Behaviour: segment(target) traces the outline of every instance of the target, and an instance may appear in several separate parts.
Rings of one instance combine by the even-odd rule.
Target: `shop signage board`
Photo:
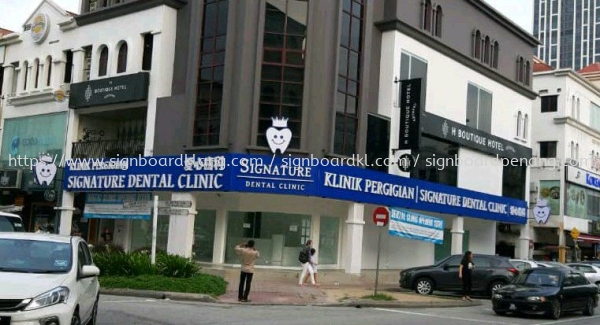
[[[148,95],[149,79],[149,72],[140,72],[138,73],[115,77],[99,79],[72,84],[70,87],[69,107],[74,109],[94,106],[111,104],[146,100]]]
[[[158,208],[158,215],[165,216],[173,216],[171,215],[180,216],[185,216],[189,215],[189,210],[185,209],[167,208]]]
[[[436,244],[443,244],[444,236],[444,220],[442,219],[429,216],[401,209],[391,208],[391,213],[389,229],[389,234],[392,235],[401,237],[429,242]]]
[[[583,169],[571,166],[564,166],[567,170],[567,182],[576,184],[595,190],[600,191],[600,175],[598,174],[592,173]]]
[[[68,191],[83,192],[115,191],[122,192],[142,191],[195,192],[248,192],[293,195],[318,197],[362,203],[451,214],[502,222],[525,224],[527,220],[527,203],[523,201],[395,175],[351,166],[334,166],[306,161],[292,162],[291,158],[278,156],[239,154],[201,155],[149,157],[145,165],[140,163],[116,162],[108,158],[101,163],[90,161],[69,165],[65,169],[63,188]]]
[[[152,207],[152,198],[150,193],[124,193],[105,192],[101,193],[86,193],[85,205],[83,214],[83,218],[121,219],[140,220],[150,220]]]
[[[158,207],[161,208],[191,208],[192,206],[192,202],[190,201],[159,201],[158,203]]]
[[[415,150],[419,148],[420,126],[421,106],[421,78],[406,80],[401,81],[400,94],[400,119],[399,150]]]

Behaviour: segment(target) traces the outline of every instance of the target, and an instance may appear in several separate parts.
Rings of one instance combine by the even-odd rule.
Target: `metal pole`
[[[381,228],[379,232],[378,243],[377,257],[376,272],[375,285],[374,296],[377,296],[378,286],[379,269],[380,255],[380,251],[381,239],[382,231],[383,227],[379,227]]]
[[[151,264],[155,266],[156,260],[156,252],[157,230],[157,226],[158,204],[158,196],[154,196],[153,205],[153,219],[152,234],[152,238],[151,259]]]

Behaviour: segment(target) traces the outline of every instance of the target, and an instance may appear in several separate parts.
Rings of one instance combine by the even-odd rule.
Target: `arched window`
[[[473,48],[474,46],[474,56],[476,59],[480,59],[481,57],[481,32],[478,30],[477,30],[474,35]]]
[[[485,37],[484,50],[484,55],[483,60],[484,58],[484,63],[489,63],[490,53],[490,40],[489,36],[487,36]]]
[[[35,59],[34,61],[33,70],[34,68],[33,75],[34,78],[33,83],[33,88],[36,89],[39,87],[39,78],[40,66],[39,59]]]
[[[571,115],[574,119],[576,116],[576,99],[575,95],[572,96],[571,109]]]
[[[431,31],[432,19],[432,5],[430,0],[426,0],[424,10],[424,12],[423,29],[427,31]]]
[[[51,84],[52,63],[52,57],[50,56],[49,55],[46,59],[46,64],[45,62],[46,68],[46,72],[47,70],[46,77],[46,85],[48,88]]]
[[[24,74],[23,83],[23,90],[27,90],[28,77],[28,73],[29,65],[27,61],[25,61],[23,65],[23,70],[22,70]]]
[[[530,85],[530,68],[531,70],[530,62],[531,61],[527,60],[525,66],[525,83],[526,85]]]
[[[441,37],[442,35],[442,17],[443,13],[442,8],[440,5],[438,5],[436,11],[436,17],[435,22],[436,20],[435,29],[435,36],[437,37]]]
[[[528,114],[525,114],[523,125],[523,136],[521,136],[525,139],[528,139]]]
[[[494,42],[493,60],[492,66],[494,67],[492,68],[498,68],[499,54],[499,44],[496,40],[496,42]]]
[[[575,157],[575,145],[573,141],[571,141],[571,153],[570,157],[573,158]]]
[[[522,113],[520,112],[518,112],[517,119],[517,125],[516,136],[519,137],[521,136],[520,131],[521,133],[522,123]]]
[[[524,80],[524,61],[523,57],[519,57],[518,64],[519,75],[518,76],[518,81],[522,83]]]
[[[575,155],[575,159],[578,160],[579,158],[579,145],[577,142],[576,146]]]
[[[99,63],[98,74],[100,76],[104,76],[107,74],[108,62],[108,48],[105,46],[103,46],[100,53]]]
[[[121,73],[126,71],[127,64],[128,48],[127,43],[123,42],[119,48],[118,52],[117,73]]]
[[[580,117],[580,100],[581,99],[577,98],[577,102],[576,107],[577,105],[576,109],[577,109],[576,115],[576,119],[578,119],[579,121]]]

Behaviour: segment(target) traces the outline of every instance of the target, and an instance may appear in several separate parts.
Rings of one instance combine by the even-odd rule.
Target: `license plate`
[[[516,310],[517,309],[515,304],[510,304],[509,309],[512,310]]]
[[[9,316],[0,316],[0,325],[10,325],[11,323],[11,317]]]

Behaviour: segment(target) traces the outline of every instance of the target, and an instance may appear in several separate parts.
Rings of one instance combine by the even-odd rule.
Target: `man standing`
[[[254,265],[256,260],[260,255],[258,251],[254,247],[255,242],[253,240],[249,240],[246,244],[241,244],[235,247],[235,251],[240,257],[241,264],[240,285],[239,283],[238,301],[243,302],[249,302],[248,298],[251,286],[253,275]]]

